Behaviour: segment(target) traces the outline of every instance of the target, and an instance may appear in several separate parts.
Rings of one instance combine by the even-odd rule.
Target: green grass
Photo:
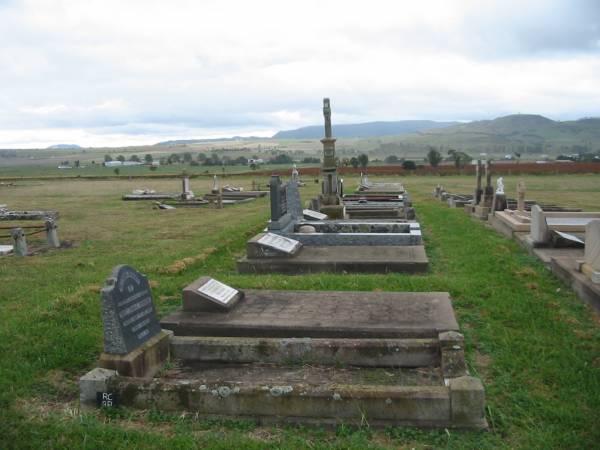
[[[235,274],[235,259],[244,253],[245,240],[263,227],[268,215],[268,199],[220,210],[206,209],[155,211],[145,202],[122,202],[119,195],[136,187],[148,186],[160,190],[178,190],[179,180],[126,181],[62,181],[21,183],[11,187],[0,187],[1,200],[14,208],[54,208],[60,210],[60,238],[74,242],[73,248],[25,258],[0,258],[0,448],[357,448],[595,448],[600,440],[600,335],[598,318],[539,262],[516,245],[460,212],[430,199],[429,193],[436,183],[469,192],[473,177],[409,177],[403,181],[411,189],[425,238],[432,269],[426,275],[315,275],[296,277],[277,275],[251,276]],[[127,262],[150,277],[159,314],[163,315],[179,307],[181,288],[201,275],[210,275],[240,288],[415,291],[450,291],[465,340],[470,371],[483,379],[486,389],[489,432],[469,432],[391,427],[384,430],[344,427],[333,430],[297,427],[258,427],[246,421],[206,421],[189,414],[167,414],[156,411],[99,411],[81,415],[77,408],[77,378],[94,366],[103,346],[99,289],[114,265]],[[526,176],[531,198],[562,198],[561,204],[578,204],[590,209],[600,209],[598,176]],[[208,191],[210,180],[193,179],[192,188],[197,193]],[[312,183],[301,191],[305,200],[317,191]],[[250,187],[250,177],[232,181]],[[506,178],[508,188],[517,183],[515,178]]]

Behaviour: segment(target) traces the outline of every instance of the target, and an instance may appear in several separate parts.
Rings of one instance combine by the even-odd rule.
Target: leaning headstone
[[[592,282],[600,284],[600,220],[592,220],[586,225],[585,236],[585,245],[584,260],[585,264],[589,270]]]
[[[22,228],[15,228],[11,230],[11,235],[14,243],[13,248],[14,246],[14,254],[18,256],[27,256],[28,252],[28,248],[25,234]]]
[[[183,311],[217,311],[226,312],[231,310],[244,296],[242,292],[212,278],[208,277],[202,277],[183,288]]]
[[[141,346],[154,336],[158,334],[161,330],[157,317],[148,281],[146,277],[127,265],[119,265],[114,268],[101,291],[102,301],[102,314],[104,326],[104,351],[108,354],[124,355],[131,352]]]
[[[55,221],[51,219],[45,221],[45,226],[47,239],[47,243],[50,247],[59,248],[60,246],[60,242],[58,238],[58,234],[57,229],[58,227]]]
[[[545,215],[543,211],[538,204],[531,207],[531,237],[534,243],[542,244],[550,241],[551,237],[551,233],[547,223]]]

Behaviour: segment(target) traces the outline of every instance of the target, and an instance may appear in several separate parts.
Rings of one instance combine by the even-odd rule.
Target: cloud
[[[283,129],[321,122],[321,97],[332,97],[334,122],[412,119],[466,120],[492,117],[517,111],[541,113],[559,119],[600,114],[600,5],[596,0],[542,0],[517,1],[431,0],[418,2],[362,1],[245,2],[229,0],[129,1],[32,0],[0,2],[0,125],[0,146],[43,146],[50,143],[75,141],[81,145],[152,143],[165,138],[212,136]]]

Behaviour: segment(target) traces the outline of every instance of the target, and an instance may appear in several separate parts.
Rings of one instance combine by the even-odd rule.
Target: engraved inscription
[[[211,278],[210,280],[199,288],[198,287],[198,292],[214,300],[215,301],[226,305],[238,294],[237,290],[218,281]]]

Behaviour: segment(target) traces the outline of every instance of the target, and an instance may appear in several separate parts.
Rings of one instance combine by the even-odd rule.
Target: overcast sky
[[[0,0],[0,147],[42,147],[59,143],[75,143],[83,146],[151,144],[163,140],[238,135],[270,135],[278,130],[322,123],[322,97],[331,97],[334,123],[404,119],[471,120],[492,118],[513,113],[537,113],[560,120],[600,115],[600,0],[547,0],[333,1],[125,0],[42,0],[22,1]]]

